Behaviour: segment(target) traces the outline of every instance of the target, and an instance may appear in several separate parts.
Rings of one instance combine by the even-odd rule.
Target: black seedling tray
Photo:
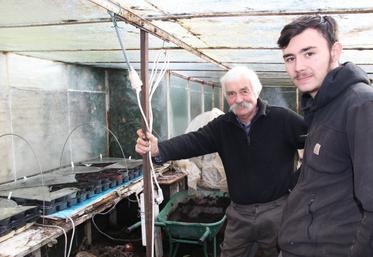
[[[37,206],[33,206],[28,208],[22,207],[18,207],[4,208],[3,211],[11,209],[14,210],[15,214],[11,216],[2,218],[0,221],[0,237],[4,235],[5,235],[13,230],[20,228],[29,223],[36,221],[40,216],[39,211]]]

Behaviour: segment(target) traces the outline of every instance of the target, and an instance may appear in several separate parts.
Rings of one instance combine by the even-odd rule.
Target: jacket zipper
[[[315,200],[315,194],[312,194],[312,198],[309,201],[307,205],[308,211],[309,216],[310,214],[310,222],[307,228],[307,235],[310,241],[311,239],[312,241],[311,232],[311,227],[313,223],[314,218],[312,209],[311,209],[313,204]]]
[[[304,155],[303,157],[302,166],[304,166],[304,167],[302,167],[300,176],[298,180],[298,183],[300,180],[304,181],[306,176],[305,175],[305,165],[307,164],[307,155],[306,150],[308,145],[310,144],[309,141],[311,131],[310,129],[306,132],[308,133],[304,136],[306,137],[304,148]]]

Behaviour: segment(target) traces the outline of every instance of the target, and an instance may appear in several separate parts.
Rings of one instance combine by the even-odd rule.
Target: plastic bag
[[[186,160],[180,160],[175,163],[178,168],[182,171],[188,175],[188,186],[196,190],[197,186],[210,189],[218,189],[222,191],[227,191],[227,186],[225,173],[223,165],[221,159],[217,153],[213,153],[198,157],[196,157]],[[205,126],[208,122],[221,115],[225,113],[215,107],[210,111],[202,113],[194,118],[188,126],[186,130],[186,133],[197,130],[201,127]]]

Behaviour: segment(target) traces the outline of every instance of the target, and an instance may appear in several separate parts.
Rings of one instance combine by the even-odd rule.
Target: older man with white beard
[[[216,152],[220,155],[225,170],[231,203],[227,210],[227,224],[221,249],[221,257],[234,257],[253,256],[258,245],[262,250],[263,256],[270,257],[278,255],[277,236],[282,214],[282,209],[289,191],[293,187],[297,177],[294,171],[294,159],[298,150],[304,148],[304,136],[306,132],[306,127],[302,117],[290,110],[280,107],[268,105],[259,98],[262,86],[255,72],[243,66],[238,66],[227,72],[221,79],[222,90],[230,107],[229,112],[216,118],[198,131],[189,133],[160,142],[151,133],[147,134],[147,141],[142,130],[137,130],[138,138],[135,148],[136,152],[142,155],[150,151],[156,162],[161,163],[168,161],[189,158]]]

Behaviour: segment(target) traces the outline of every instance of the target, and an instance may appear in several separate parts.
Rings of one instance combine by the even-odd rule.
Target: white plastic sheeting
[[[340,39],[346,50],[342,58],[368,67],[369,76],[373,79],[373,0],[318,0],[312,1],[296,0],[280,1],[276,0],[264,1],[230,0],[188,0],[184,1],[164,0],[111,0],[111,1],[136,14],[202,53],[228,67],[241,64],[260,71],[259,77],[265,86],[288,86],[292,84],[285,72],[281,53],[276,44],[281,28],[302,13],[319,13],[332,15],[340,25]],[[105,9],[87,0],[14,0],[16,1],[0,0],[0,51],[7,51],[47,59],[105,67],[126,68],[110,19]],[[171,57],[170,69],[184,76],[194,77],[217,84],[223,70],[218,66],[158,38],[150,35],[149,40],[150,55],[149,60],[154,61],[154,50],[164,47],[168,49]],[[125,47],[130,49],[128,53],[130,61],[138,68],[140,53],[139,29],[123,22],[118,22],[123,32]],[[280,79],[275,75],[279,73],[283,74]]]
[[[205,188],[214,189],[218,189],[222,191],[227,191],[227,185],[225,173],[223,165],[221,159],[217,153],[214,153],[192,158],[188,160],[184,160],[176,161],[175,163],[178,169],[188,175],[188,187],[195,189],[197,189],[197,186]],[[191,122],[186,130],[186,133],[197,130],[201,127],[205,125],[210,121],[224,113],[216,108],[214,108],[210,111],[202,113],[194,118]]]

